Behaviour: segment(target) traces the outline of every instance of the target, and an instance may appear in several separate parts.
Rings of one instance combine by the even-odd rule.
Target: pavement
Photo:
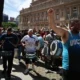
[[[30,63],[29,68],[29,74],[25,75],[24,72],[25,68],[26,69],[25,65],[26,66],[24,61],[22,60],[20,60],[20,64],[18,60],[19,59],[14,58],[13,62],[13,66],[11,76],[11,80],[61,80],[61,76],[55,71],[48,70],[45,66],[43,61],[39,60],[40,61],[36,62],[35,69],[35,71],[32,70],[32,66]],[[5,80],[2,74],[1,75],[1,71],[3,70],[2,62],[2,59],[0,59],[0,80]]]

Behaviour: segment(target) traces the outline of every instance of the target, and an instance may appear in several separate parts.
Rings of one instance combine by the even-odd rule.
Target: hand
[[[25,44],[21,45],[24,47],[27,45]]]
[[[54,11],[52,8],[47,11],[48,15],[53,15]]]

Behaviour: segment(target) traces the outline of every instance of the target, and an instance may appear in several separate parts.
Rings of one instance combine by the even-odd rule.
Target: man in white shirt
[[[21,40],[22,46],[25,47],[26,57],[26,69],[24,73],[25,73],[25,74],[29,72],[28,65],[30,62],[30,60],[33,60],[32,61],[32,67],[34,70],[34,63],[36,60],[35,53],[36,55],[36,47],[38,40],[36,35],[33,35],[33,30],[31,29],[28,30],[28,35],[25,35]],[[29,54],[33,55],[32,56],[32,58],[31,59],[28,57],[30,57]]]

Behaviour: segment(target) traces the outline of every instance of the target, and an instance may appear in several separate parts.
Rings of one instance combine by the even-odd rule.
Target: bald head
[[[33,32],[33,29],[29,29],[28,32],[29,36],[32,36]]]

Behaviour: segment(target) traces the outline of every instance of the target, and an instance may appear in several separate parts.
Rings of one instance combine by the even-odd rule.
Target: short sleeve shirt
[[[32,37],[31,37],[28,35],[24,36],[21,40],[21,42],[25,42],[26,46],[25,47],[25,51],[30,52],[35,52],[36,50],[36,44],[35,46],[36,42],[37,40],[38,42],[38,39],[36,35],[32,35]]]

